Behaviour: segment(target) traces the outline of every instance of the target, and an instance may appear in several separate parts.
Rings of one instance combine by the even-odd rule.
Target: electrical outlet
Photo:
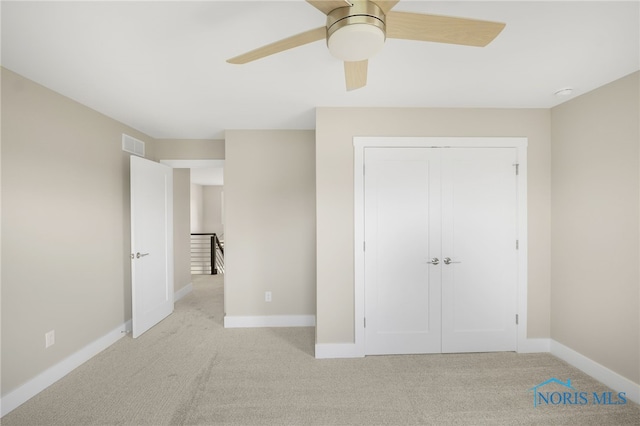
[[[46,333],[45,334],[45,348],[49,348],[51,346],[55,343],[55,330],[52,330]]]
[[[271,291],[266,291],[265,294],[265,302],[271,302],[272,300],[272,295]]]

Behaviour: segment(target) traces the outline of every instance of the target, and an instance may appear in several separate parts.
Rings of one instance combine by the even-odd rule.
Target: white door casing
[[[132,300],[132,334],[135,339],[173,312],[174,306],[173,261],[173,173],[170,167],[135,156],[131,156],[131,242]]]
[[[370,159],[368,147],[407,148],[398,152],[418,147],[452,148],[443,150],[426,150],[436,154],[428,154],[432,160],[444,152],[442,173],[434,173],[439,161],[432,161],[429,190],[442,205],[431,206],[430,219],[437,223],[441,222],[443,237],[441,242],[437,226],[429,228],[430,238],[429,259],[423,259],[426,265],[431,257],[440,257],[439,265],[429,265],[429,292],[434,295],[443,292],[445,309],[442,314],[442,348],[436,351],[436,331],[432,329],[433,342],[426,345],[432,349],[409,349],[406,353],[483,351],[488,350],[516,350],[515,332],[519,343],[526,339],[526,138],[395,138],[383,137],[378,138],[354,138],[355,152],[355,296],[354,317],[356,354],[363,356],[367,353],[388,353],[372,344],[369,328],[374,320],[367,317],[367,330],[364,326],[364,309],[370,310],[370,304],[376,304],[374,294],[365,294],[364,278],[373,274],[366,265],[363,244],[367,240],[367,249],[375,250],[376,241],[368,241],[373,235],[365,235],[364,221],[378,220],[373,212],[365,213],[365,198],[378,197],[366,189],[363,168],[366,156]],[[507,251],[484,265],[481,256],[472,256],[474,260],[469,260],[467,254],[484,248],[496,250],[494,242],[464,246],[459,231],[483,222],[491,235],[491,221],[504,226],[511,234],[495,240],[510,241],[510,247],[496,247]],[[494,158],[497,151],[501,168],[498,179],[507,178],[505,183],[496,187],[495,181],[482,183],[496,173],[495,163],[479,169],[478,155]],[[480,295],[469,272],[478,268],[479,261],[481,269],[487,269],[492,283]],[[462,306],[470,301],[469,295],[476,299],[489,298],[502,306],[511,306],[510,311],[492,310],[490,303],[478,304],[472,309],[455,309],[456,302]],[[518,207],[508,212],[499,206],[483,201],[497,196],[506,197],[507,202]],[[411,165],[405,167],[412,170],[421,168],[417,163],[428,161],[415,149],[409,156]],[[440,307],[431,299],[429,305],[430,327],[436,325]],[[385,281],[384,271],[379,279],[383,284],[380,290],[386,293],[401,280]],[[375,179],[376,173],[394,174],[392,169],[380,173],[367,164],[366,180]],[[470,151],[456,148],[513,148],[508,150]],[[411,301],[409,310],[403,311],[402,315],[420,311]],[[450,257],[453,263],[444,266],[442,257]],[[504,282],[518,282],[505,291]],[[393,194],[386,203],[394,203],[393,196],[402,198],[402,194]],[[504,264],[514,264],[514,260],[518,267],[504,269]],[[515,324],[515,312],[520,315],[519,328]],[[384,241],[387,245],[393,239],[393,231]],[[480,233],[475,239],[482,242],[487,236]],[[516,163],[520,172],[519,179],[515,179]],[[501,343],[498,336],[512,336]],[[519,240],[519,250],[515,250],[515,238]],[[398,334],[420,331],[407,329]],[[425,207],[411,206],[417,212]],[[478,315],[483,315],[484,321],[477,321]],[[442,196],[436,191],[444,187]],[[408,221],[410,215],[397,222]],[[488,175],[478,179],[478,173]],[[437,215],[440,210],[443,214],[442,219]],[[465,211],[479,212],[466,215]],[[482,346],[486,342],[493,342],[488,346]],[[403,227],[400,222],[394,226]]]

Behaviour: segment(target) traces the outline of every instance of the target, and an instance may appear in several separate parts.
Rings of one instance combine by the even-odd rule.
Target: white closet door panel
[[[518,269],[516,244],[517,218],[517,194],[515,168],[516,150],[512,148],[365,148],[364,202],[365,224],[365,354],[507,351],[516,349],[516,290]],[[439,264],[430,263],[433,258],[438,258]]]
[[[432,257],[439,257],[440,247],[439,204],[431,201],[439,199],[439,152],[434,150],[412,149],[368,148],[365,152],[365,323],[366,354],[395,354],[440,352],[440,267],[429,262]]]
[[[516,233],[517,229],[517,194],[515,169],[516,151],[512,148],[485,148],[481,149],[447,149],[443,155],[442,166],[442,256],[451,259],[452,263],[442,265],[442,351],[449,352],[511,351],[516,349],[516,301],[517,267]]]

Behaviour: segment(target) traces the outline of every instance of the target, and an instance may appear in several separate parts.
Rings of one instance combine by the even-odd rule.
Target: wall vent
[[[138,156],[143,157],[145,156],[145,143],[135,138],[125,134],[122,134],[122,149],[125,151]]]

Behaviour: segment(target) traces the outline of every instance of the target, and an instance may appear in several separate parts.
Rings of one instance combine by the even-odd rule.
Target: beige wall
[[[551,338],[635,382],[640,384],[640,343],[639,224],[639,179],[640,107],[639,84],[640,72],[631,75],[552,109],[552,255]]]
[[[173,181],[174,235],[174,291],[178,291],[191,283],[190,237],[190,173],[190,169],[173,169]]]
[[[205,185],[191,184],[191,233],[216,233],[220,238],[224,233],[223,218],[223,214],[222,210],[223,206],[222,199],[224,190],[224,186]]]
[[[223,206],[222,199],[224,190],[224,186],[203,186],[203,232],[212,233],[216,233],[220,237],[224,235],[223,218],[222,210]]]
[[[230,316],[296,315],[311,315],[315,313],[315,186],[314,131],[247,131],[233,130],[226,132],[225,191],[225,284],[226,314]],[[264,291],[272,291],[274,301],[267,303],[264,299]]]
[[[210,159],[225,159],[225,141],[212,139],[208,140],[190,139],[157,139],[154,144],[154,158],[159,161],[164,159],[183,160]]]
[[[529,218],[528,337],[549,337],[550,257],[550,110],[536,109],[503,110],[499,109],[429,109],[405,108],[318,108],[316,124],[317,270],[317,316],[316,341],[321,344],[354,342],[354,235],[353,150],[352,137],[357,136],[498,136],[527,137],[529,141],[528,152],[528,212]]]
[[[203,196],[203,185],[193,184],[192,182],[191,186],[190,203],[191,233],[203,233],[203,219],[204,215]]]
[[[147,142],[152,139],[101,114],[2,68],[2,307],[2,396],[121,325],[131,317],[129,197],[129,155],[121,150],[121,136],[123,132]],[[44,334],[54,328],[56,336],[55,345],[45,350]]]

